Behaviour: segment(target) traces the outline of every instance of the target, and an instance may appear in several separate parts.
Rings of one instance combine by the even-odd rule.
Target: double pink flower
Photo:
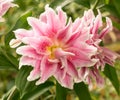
[[[104,82],[99,74],[99,69],[103,69],[106,63],[110,64],[112,65],[116,57],[113,52],[99,45],[101,41],[105,34],[112,30],[112,24],[110,19],[106,17],[106,20],[107,24],[105,28],[100,30],[102,26],[102,20],[100,12],[99,13],[96,17],[94,15],[92,10],[89,10],[85,12],[83,17],[81,18],[77,18],[73,23],[70,18],[68,20],[66,13],[62,11],[63,10],[59,7],[56,9],[57,13],[51,8],[47,5],[46,4],[45,10],[46,11],[42,13],[39,18],[29,17],[27,18],[28,22],[32,29],[28,30],[24,29],[19,29],[15,31],[14,31],[16,39],[12,39],[10,43],[10,46],[14,48],[17,47],[16,53],[22,55],[22,56],[19,63],[19,68],[20,68],[24,65],[29,65],[33,67],[33,69],[28,77],[28,81],[32,81],[37,79],[36,85],[38,85],[45,82],[46,80],[52,76],[55,77],[58,82],[63,86],[72,89],[74,84],[75,83],[83,81],[91,85],[91,81],[94,79],[98,84],[102,84]],[[25,45],[20,45],[22,43]]]
[[[10,7],[18,6],[17,5],[12,3],[13,0],[0,0],[0,22],[3,20],[2,17],[8,10]]]

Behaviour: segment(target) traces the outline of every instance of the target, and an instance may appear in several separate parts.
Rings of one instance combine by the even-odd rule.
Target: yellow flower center
[[[47,47],[47,50],[50,54],[49,58],[50,56],[50,59],[55,59],[54,51],[58,48],[60,47],[56,45],[52,45],[52,46]]]

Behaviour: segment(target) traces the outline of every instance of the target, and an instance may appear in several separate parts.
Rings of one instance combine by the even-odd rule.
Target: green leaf
[[[106,5],[102,8],[105,10],[109,12],[115,16],[119,18],[120,16],[120,15],[113,4],[108,4],[110,5]]]
[[[14,69],[19,70],[17,68],[18,62],[16,58],[10,54],[6,52],[3,48],[0,47],[0,69]]]
[[[74,0],[75,3],[76,1],[76,3],[81,5],[87,8],[90,8],[90,1],[88,0]]]
[[[63,3],[65,1],[63,0],[53,0],[50,4],[51,7],[55,7]]]
[[[3,95],[2,100],[19,100],[19,92],[14,85],[7,93]]]
[[[113,25],[114,26],[118,29],[120,30],[120,23],[118,22],[112,21]]]
[[[10,30],[6,35],[5,38],[5,42],[6,46],[8,46],[11,39],[15,38],[14,37],[13,31],[19,28],[28,28],[27,17],[31,16],[32,14],[32,10],[30,10],[28,11],[21,16],[20,17],[13,26]]]
[[[51,7],[54,8],[58,7],[59,6],[64,7],[74,1],[72,0],[53,0],[50,4]]]
[[[107,64],[106,65],[104,71],[104,75],[105,73],[106,77],[110,78],[109,79],[112,83],[114,87],[118,94],[119,94],[120,90],[120,86],[119,81],[117,76],[116,69],[113,67]]]
[[[43,94],[51,88],[51,86],[55,85],[51,82],[46,82],[43,84],[37,86],[35,85],[35,81],[31,82],[28,82],[27,79],[28,75],[29,75],[32,68],[28,66],[23,66],[20,70],[16,78],[16,81],[15,82],[17,87],[20,92],[20,99],[23,100],[33,100]]]
[[[63,87],[57,82],[56,83],[56,100],[66,100],[67,94],[67,89]]]
[[[115,7],[119,14],[120,16],[120,0],[114,0],[112,1]]]
[[[74,85],[74,90],[79,98],[81,100],[92,100],[87,86],[82,82],[80,83],[78,83]]]

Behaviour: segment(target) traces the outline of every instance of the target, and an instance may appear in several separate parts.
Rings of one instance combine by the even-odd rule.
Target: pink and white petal
[[[22,56],[27,56],[32,58],[41,60],[42,55],[41,57],[41,55],[37,53],[35,49],[29,46],[20,46],[22,47],[18,47],[16,50],[17,54],[24,55]]]
[[[91,70],[90,75],[91,77],[92,75],[92,78],[96,81],[99,86],[103,86],[104,82],[104,80],[100,74],[98,70],[99,69],[94,68],[96,69]]]
[[[82,52],[86,53],[87,56],[90,57],[96,54],[97,54],[97,52],[98,48],[94,46],[90,45],[89,45],[86,43],[78,41],[75,41],[77,42],[73,45],[72,49],[73,47],[78,49]]]
[[[92,34],[97,35],[98,33],[99,28],[102,27],[102,17],[100,11],[98,9],[98,15],[96,17],[94,21],[93,29],[92,30]]]
[[[52,46],[52,42],[50,38],[43,36],[42,36],[38,38],[36,37],[27,37],[23,39],[23,43],[28,44],[32,47],[38,52],[36,53],[42,54],[46,54],[47,55],[48,54],[47,50],[47,46],[48,48],[51,44]]]
[[[12,39],[9,43],[10,47],[12,48],[16,48],[17,47],[22,43],[21,40],[17,39]]]
[[[61,83],[61,86],[71,89],[73,89],[73,83],[74,85],[73,79],[70,75],[66,74],[64,78],[65,79],[60,78],[56,73],[55,77],[56,79],[59,83],[60,85]]]
[[[77,83],[82,81],[86,82],[85,81],[89,74],[90,73],[89,68],[85,67],[80,67],[82,68],[78,69],[78,73],[79,77],[77,81]]]
[[[63,27],[66,25],[67,19],[67,14],[64,12],[63,11],[60,6],[59,8],[58,6],[57,10],[59,19]]]
[[[54,52],[55,57],[59,59],[61,57],[70,56],[74,56],[74,54],[70,52],[67,52],[61,49],[62,48],[57,48]]]
[[[47,23],[52,31],[52,32],[56,33],[58,29],[59,30],[62,26],[61,23],[58,17],[58,16],[53,9],[48,6],[50,5],[46,5],[45,7],[45,11],[47,16]]]
[[[93,20],[94,20],[95,16],[92,9],[89,10],[84,12],[84,14],[83,18],[87,23],[87,25],[90,25]]]
[[[42,62],[38,60],[38,62],[37,60],[33,69],[30,73],[30,74],[27,78],[28,81],[33,81],[39,78],[41,73],[40,68],[40,62]]]
[[[15,35],[15,37],[20,40],[21,40],[25,37],[33,37],[34,35],[33,31],[32,30],[20,29],[16,29],[18,30],[13,31]]]
[[[71,77],[78,78],[78,72],[76,66],[74,65],[68,60],[67,63],[67,74],[71,76]]]
[[[102,51],[103,49],[104,56],[105,56],[112,60],[113,61],[117,58],[118,54],[104,47],[101,47]]]
[[[20,59],[19,65],[19,69],[24,65],[28,65],[34,67],[36,63],[37,60],[27,56],[22,56]]]
[[[35,33],[34,32],[35,36],[44,36],[46,34],[47,24],[42,22],[38,19],[33,17],[28,17],[27,19],[28,23],[32,28]]]
[[[47,23],[47,17],[46,12],[45,12],[41,14],[39,18],[40,20],[41,21],[45,23]]]
[[[11,2],[14,0],[0,0],[0,16],[2,16],[7,12],[10,7],[12,7],[17,6],[17,7],[19,6]]]
[[[107,33],[111,31],[113,27],[112,26],[112,22],[107,16],[106,19],[107,25],[100,33],[99,38],[102,39]]]
[[[78,31],[77,33],[75,33],[72,35],[71,36],[67,42],[65,43],[70,46],[74,44],[77,40],[79,38],[80,34]]]
[[[86,54],[87,53],[79,49],[72,47],[71,46],[68,50],[68,52],[71,52],[75,54],[75,56],[71,56],[69,57],[69,61],[71,61],[75,66],[80,67],[84,67],[85,66],[90,67],[94,65],[98,60],[96,59],[92,59]]]
[[[66,43],[68,41],[72,34],[72,23],[70,18],[69,21],[66,27],[59,31],[56,35],[56,39],[59,39],[57,40],[64,42],[62,43]]]
[[[77,31],[79,27],[82,23],[81,24],[81,19],[79,18],[77,18],[72,25],[72,31],[76,33],[76,29]]]
[[[36,82],[36,85],[38,85],[45,82],[47,79],[53,75],[55,74],[53,73],[55,73],[57,68],[57,64],[56,63],[52,63],[48,61],[48,57],[46,56],[45,55],[41,61],[40,69],[41,71],[41,76],[40,74],[41,78]]]

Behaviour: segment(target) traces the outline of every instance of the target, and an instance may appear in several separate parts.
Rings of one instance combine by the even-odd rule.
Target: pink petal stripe
[[[112,30],[112,24],[111,20],[107,17],[106,18],[107,25],[100,33],[99,38],[102,39],[106,34]]]
[[[28,81],[32,81],[38,79],[39,78],[41,73],[40,68],[40,62],[42,62],[38,60],[38,62],[37,60],[33,69],[30,73],[30,74],[27,78]]]
[[[57,68],[57,64],[55,63],[51,63],[48,61],[48,57],[46,56],[44,57],[43,58],[41,62],[41,66],[40,64],[41,68],[40,66],[41,70],[41,77],[36,83],[36,85],[38,85],[45,82],[47,79],[53,75],[54,75],[55,72]]]
[[[28,17],[27,19],[28,23],[33,29],[34,33],[35,31],[34,35],[39,36],[44,36],[46,34],[45,29],[46,31],[47,24],[42,22],[38,19],[33,17]]]
[[[27,37],[23,39],[23,42],[30,45],[32,47],[38,52],[36,53],[43,54],[47,54],[48,56],[49,52],[47,52],[47,46],[48,48],[51,44],[52,46],[52,40],[51,42],[50,38],[46,37],[43,36],[42,38],[42,36],[38,38],[36,37]]]
[[[30,66],[35,67],[36,61],[36,60],[30,57],[26,56],[22,56],[20,59],[19,65],[19,69],[24,65],[32,65]]]
[[[21,40],[25,37],[33,37],[34,35],[32,30],[20,29],[16,29],[18,30],[12,31],[15,33],[15,37],[20,40]]]
[[[35,59],[39,59],[40,60],[41,59],[41,55],[38,54],[35,50],[35,49],[29,46],[20,46],[22,47],[18,47],[16,51],[17,53],[21,55],[30,57]]]

